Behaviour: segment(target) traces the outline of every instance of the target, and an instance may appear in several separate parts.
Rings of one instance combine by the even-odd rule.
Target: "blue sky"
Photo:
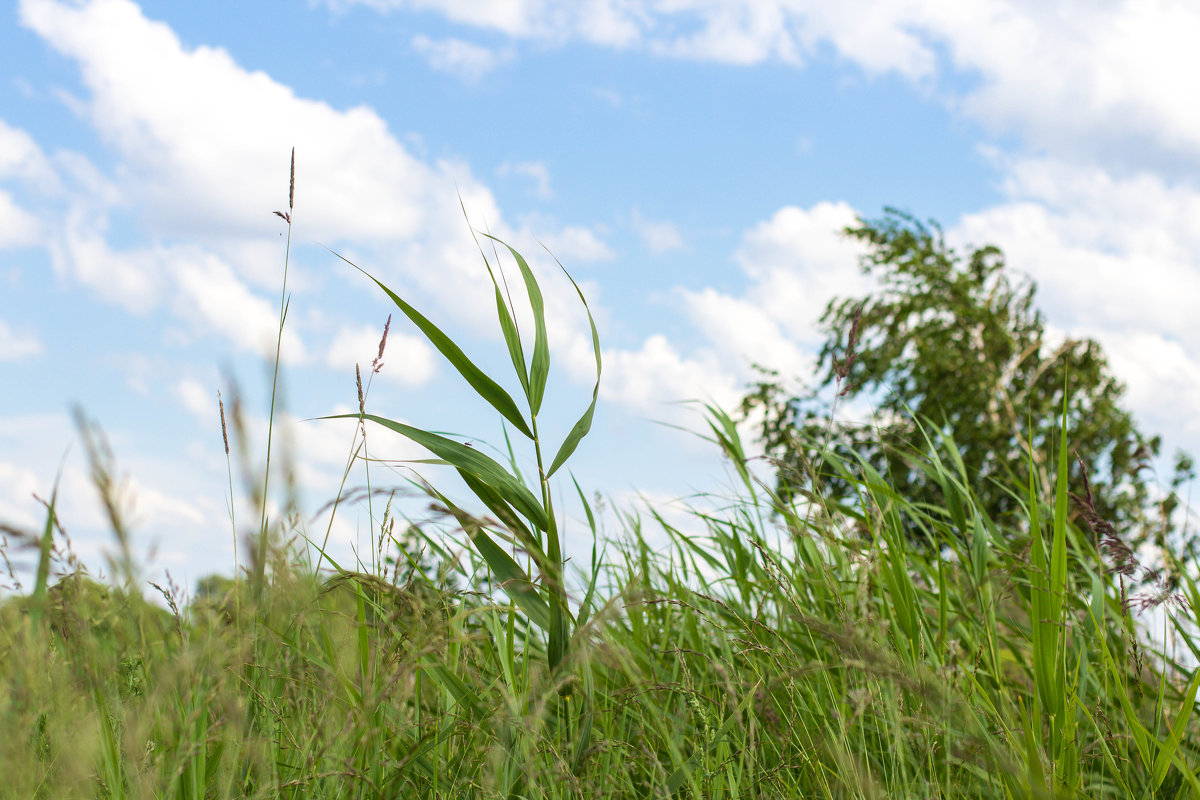
[[[325,521],[311,515],[335,493],[353,434],[348,426],[302,420],[354,407],[354,363],[370,363],[390,307],[382,295],[320,245],[345,253],[426,312],[489,368],[505,368],[484,271],[459,208],[527,254],[546,285],[553,351],[546,431],[560,437],[589,400],[591,364],[585,316],[537,242],[544,242],[582,284],[599,323],[606,365],[595,429],[572,464],[581,485],[627,504],[639,490],[658,502],[720,487],[725,473],[715,450],[670,426],[699,427],[691,399],[734,405],[758,361],[804,379],[821,340],[814,321],[830,297],[869,290],[840,227],[892,204],[943,223],[952,242],[1001,245],[1014,269],[1033,278],[1054,334],[1096,337],[1106,349],[1143,429],[1164,434],[1166,447],[1200,452],[1200,327],[1194,320],[1200,293],[1200,108],[1190,79],[1199,67],[1200,12],[1188,3],[871,2],[834,4],[803,0],[587,0],[333,0],[303,4],[21,0],[0,13],[0,485],[0,518],[33,527],[62,464],[62,518],[76,550],[92,564],[110,544],[70,416],[77,403],[102,425],[114,447],[147,575],[168,571],[186,586],[208,571],[233,571],[227,477],[215,399],[228,371],[242,388],[261,460],[268,403],[263,357],[277,321],[286,227],[270,212],[286,207],[289,150],[297,148],[297,182],[285,347],[286,431],[293,440],[310,531],[323,536]],[[377,413],[499,445],[501,430],[455,375],[397,318],[368,403]],[[338,553],[348,553],[368,523],[352,509],[333,528]],[[410,445],[372,433],[370,452],[386,459],[420,456]],[[240,521],[251,518],[235,482]]]

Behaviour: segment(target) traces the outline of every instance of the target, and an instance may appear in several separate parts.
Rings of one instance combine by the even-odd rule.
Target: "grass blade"
[[[1179,748],[1180,742],[1190,720],[1194,709],[1197,690],[1200,686],[1200,670],[1196,670],[1184,694],[1184,700],[1171,727],[1166,741],[1159,744],[1159,752],[1154,762],[1153,769],[1153,785],[1155,790],[1159,789],[1165,778],[1173,757]]]
[[[567,460],[590,429],[598,397],[602,367],[601,351],[597,329],[584,295],[578,285],[560,262],[560,267],[571,282],[584,306],[589,321],[596,367],[596,379],[590,404],[584,413],[575,424],[561,446],[546,474],[547,479],[555,473]]]
[[[496,490],[505,500],[542,530],[546,530],[548,523],[547,514],[529,490],[494,460],[473,448],[430,432],[372,414],[345,414],[322,417],[317,419],[339,419],[368,420],[387,428],[421,445],[456,468],[474,475],[480,481]]]
[[[487,233],[483,235],[505,246],[516,261],[521,272],[527,291],[535,323],[535,341],[532,359],[529,365],[527,390],[531,413],[536,416],[540,410],[548,378],[549,366],[549,352],[545,318],[544,300],[539,286],[526,260],[511,246]]]
[[[349,260],[334,251],[330,252],[368,277],[385,292],[400,309],[451,364],[477,393],[528,438],[533,438],[532,432],[515,402],[507,392],[472,362],[454,342],[435,325],[381,282]]]

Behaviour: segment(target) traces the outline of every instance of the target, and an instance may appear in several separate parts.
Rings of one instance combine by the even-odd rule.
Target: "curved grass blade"
[[[501,290],[500,282],[496,278],[495,273],[476,235],[477,231],[471,226],[465,206],[460,195],[460,206],[494,287],[498,320],[515,370],[528,400],[530,393],[529,381],[520,334],[510,310],[504,299],[504,294]],[[485,233],[483,235],[495,238]]]
[[[592,534],[591,573],[584,598],[580,604],[577,616],[577,625],[582,628],[589,618],[592,606],[599,573],[597,557],[597,541],[598,537],[597,524],[592,509],[585,496],[577,480],[572,476],[572,481],[576,489],[586,516],[589,528]]]
[[[1153,765],[1153,785],[1156,791],[1161,787],[1173,759],[1176,755],[1194,709],[1197,691],[1200,686],[1200,670],[1196,670],[1184,694],[1184,700],[1164,742],[1159,744],[1159,751]],[[1180,770],[1186,773],[1187,768],[1185,763]]]
[[[31,604],[30,617],[33,621],[33,627],[37,631],[46,606],[47,590],[53,544],[53,534],[56,518],[57,496],[61,479],[61,469],[56,478],[50,499],[46,505],[47,511],[46,522],[39,540],[39,557],[34,590],[31,596]]]
[[[602,367],[602,360],[598,333],[594,320],[582,291],[566,269],[559,263],[560,267],[573,285],[585,309],[590,327],[596,366],[596,379],[590,404],[584,413],[575,424],[561,446],[546,474],[547,479],[555,473],[567,460],[590,429],[598,397]]]
[[[435,325],[381,282],[349,260],[334,251],[330,250],[334,255],[361,272],[378,285],[425,336],[429,341],[455,368],[477,393],[528,438],[533,439],[532,432],[515,402],[508,393],[470,360],[457,345]]]
[[[526,260],[512,247],[498,238],[485,233],[488,238],[503,245],[513,256],[522,274],[535,322],[535,341],[532,359],[529,366],[527,390],[531,413],[535,415],[539,412],[547,383],[549,367],[549,350],[545,319],[544,300],[538,284]],[[521,367],[524,368],[523,355]]]
[[[390,429],[426,448],[456,468],[474,475],[483,483],[493,488],[507,502],[533,522],[539,529],[545,530],[549,524],[546,512],[529,490],[494,460],[473,448],[427,431],[371,414],[345,414],[322,417],[317,419],[365,419]]]
[[[550,631],[555,618],[539,587],[531,581],[526,572],[500,547],[490,537],[479,520],[458,507],[442,494],[431,488],[431,493],[440,499],[469,537],[476,550],[485,561],[502,588],[533,623],[544,630]]]
[[[542,574],[546,574],[549,567],[549,562],[544,554],[540,543],[507,502],[491,487],[483,483],[469,473],[459,470],[460,476],[472,491],[499,519],[530,554]]]

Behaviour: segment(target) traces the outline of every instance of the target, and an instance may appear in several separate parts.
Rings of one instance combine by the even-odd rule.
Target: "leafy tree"
[[[1138,542],[1156,525],[1143,472],[1160,450],[1161,438],[1142,435],[1120,402],[1124,386],[1110,374],[1100,346],[1090,339],[1069,339],[1057,345],[1048,341],[1043,317],[1034,305],[1035,283],[1010,279],[1001,250],[989,244],[961,255],[946,245],[941,228],[890,208],[882,219],[848,227],[844,233],[868,246],[861,268],[877,279],[880,291],[864,298],[832,298],[819,321],[827,338],[820,352],[815,385],[791,397],[776,374],[768,370],[742,401],[743,414],[762,411],[759,437],[776,466],[777,489],[784,499],[811,493],[814,461],[825,446],[858,453],[892,481],[897,490],[911,500],[940,503],[942,491],[920,470],[919,454],[927,449],[913,416],[952,434],[981,505],[1001,525],[1015,521],[1020,505],[1003,487],[1019,486],[1028,474],[1028,442],[1040,470],[1056,438],[1066,390],[1068,441],[1080,458],[1072,460],[1071,491],[1084,495],[1081,464],[1086,467],[1097,513]],[[822,475],[817,490],[828,499],[850,501],[852,487],[836,476]],[[850,420],[837,403],[863,395],[875,408],[874,420]],[[1190,469],[1190,459],[1179,453],[1177,484]]]

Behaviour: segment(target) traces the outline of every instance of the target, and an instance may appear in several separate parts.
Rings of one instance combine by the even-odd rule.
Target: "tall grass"
[[[678,524],[654,507],[618,510],[619,524],[575,581],[564,574],[564,537],[600,536],[601,520],[577,484],[581,522],[570,522],[553,503],[552,481],[589,431],[602,366],[595,324],[596,385],[565,440],[548,444],[538,429],[551,358],[540,285],[524,257],[500,243],[520,273],[533,322],[532,347],[499,277],[500,260],[483,258],[495,289],[497,320],[519,385],[521,404],[471,360],[449,335],[380,282],[372,279],[528,449],[538,470],[527,485],[516,470],[448,437],[369,412],[360,383],[358,422],[390,429],[424,446],[462,479],[474,499],[455,498],[432,482],[411,485],[440,509],[430,521],[396,520],[389,500],[376,523],[371,564],[337,565],[313,535],[317,563],[281,546],[284,514],[270,522],[265,474],[253,499],[262,506],[246,595],[235,580],[185,602],[175,586],[161,590],[170,611],[143,601],[131,562],[116,585],[98,584],[75,567],[51,497],[42,531],[13,533],[37,553],[35,586],[0,606],[0,797],[196,798],[876,798],[1200,797],[1200,738],[1192,712],[1200,674],[1140,638],[1123,571],[1110,554],[1120,537],[1065,490],[1070,433],[1064,420],[1049,481],[1030,462],[1028,482],[1009,488],[1025,510],[1019,525],[1001,528],[981,510],[952,437],[930,429],[913,459],[943,491],[946,508],[898,495],[867,463],[827,451],[811,468],[815,481],[837,473],[857,486],[857,502],[835,509],[817,500],[785,503],[755,479],[734,419],[716,407],[705,409],[710,437],[730,461],[735,483]],[[1185,623],[1200,602],[1200,587],[1181,567],[1172,620],[1194,663],[1200,652]],[[115,510],[110,458],[96,429],[88,427],[98,487]]]

